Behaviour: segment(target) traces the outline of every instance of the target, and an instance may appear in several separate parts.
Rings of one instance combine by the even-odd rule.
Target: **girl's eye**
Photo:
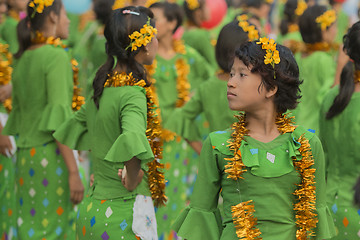
[[[240,77],[245,77],[246,75],[242,73],[240,73]]]
[[[234,77],[236,75],[234,73],[230,72],[230,77]]]

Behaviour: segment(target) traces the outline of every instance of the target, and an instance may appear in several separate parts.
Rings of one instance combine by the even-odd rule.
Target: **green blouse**
[[[73,87],[72,70],[69,57],[64,49],[50,45],[45,45],[33,50],[26,50],[18,61],[14,70],[12,82],[13,86],[12,97],[13,108],[11,112],[3,133],[6,135],[18,135],[17,146],[22,148],[39,146],[46,143],[54,140],[52,134],[72,113],[72,106]]]
[[[315,160],[316,212],[319,221],[315,230],[317,236],[311,239],[328,239],[333,235],[334,229],[331,216],[326,204],[325,185],[325,171],[323,151],[319,139],[313,134],[307,131],[302,127],[298,127],[293,133],[286,133],[267,143],[260,142],[248,136],[243,139],[240,149],[243,161],[246,166],[247,171],[242,174],[243,178],[236,181],[229,179],[228,175],[224,173],[227,158],[231,158],[233,154],[227,146],[232,130],[211,133],[205,142],[201,153],[199,170],[190,206],[184,210],[177,220],[173,227],[177,231],[179,236],[189,240],[197,239],[218,240],[232,240],[237,239],[234,225],[232,220],[231,207],[243,201],[253,200],[255,209],[254,215],[257,219],[257,226],[261,232],[262,239],[271,240],[296,240],[296,221],[293,206],[295,199],[293,193],[300,180],[298,172],[294,169],[292,157],[296,157],[297,161],[301,161],[302,157],[299,151],[300,144],[295,141],[303,134],[310,142],[313,155]],[[224,216],[221,221],[218,206],[218,198],[220,193],[223,198]]]
[[[334,82],[335,72],[336,67],[335,62],[331,55],[328,52],[317,51],[306,57],[302,57],[300,52],[295,55],[300,71],[300,78],[303,82],[300,87],[302,97],[298,106],[295,110],[294,113],[296,117],[296,122],[308,129],[314,129],[318,134],[319,128],[319,118],[320,108],[323,101],[324,97]]]
[[[18,50],[19,46],[17,36],[17,28],[18,20],[8,16],[5,21],[2,25],[3,25],[1,29],[1,34],[0,34],[4,41],[8,43],[9,45],[9,49],[12,54],[15,54]]]
[[[186,45],[190,46],[200,53],[200,54],[208,63],[211,67],[216,68],[218,67],[215,56],[215,51],[214,47],[211,43],[211,37],[209,31],[199,28],[196,28],[185,31],[185,32],[182,37],[182,38],[185,42]]]
[[[198,88],[204,82],[209,79],[212,74],[213,76],[213,70],[209,66],[207,62],[193,48],[186,46],[186,54],[178,54],[173,58],[168,60],[163,58],[158,55],[156,56],[157,64],[156,73],[152,76],[156,81],[155,85],[159,101],[159,105],[161,109],[161,117],[164,124],[170,116],[172,112],[176,106],[176,102],[178,98],[178,92],[176,87],[177,81],[176,83],[177,75],[175,65],[177,59],[181,58],[185,59],[190,68],[190,72],[187,77],[189,82],[191,86],[191,90]]]
[[[337,201],[343,205],[349,206],[353,206],[353,200],[354,192],[353,187],[355,184],[360,172],[360,164],[359,160],[360,148],[359,136],[360,132],[360,112],[359,108],[360,100],[360,92],[354,92],[349,103],[343,111],[343,112],[329,120],[325,118],[327,112],[333,103],[333,101],[339,92],[339,87],[334,87],[326,96],[322,105],[320,123],[321,134],[320,136],[323,143],[327,164],[327,193],[329,206],[333,205],[335,200],[335,196],[337,196]]]
[[[116,87],[105,88],[101,97],[98,110],[93,100],[88,101],[53,134],[57,140],[73,149],[82,150],[90,150],[93,156],[92,160],[95,180],[93,187],[89,190],[89,194],[99,200],[123,197],[131,197],[138,194],[150,196],[149,187],[147,181],[147,174],[144,174],[143,182],[132,192],[126,190],[117,174],[118,170],[124,167],[124,163],[135,157],[141,160],[143,170],[147,170],[146,163],[154,158],[152,151],[146,136],[147,106],[145,92],[143,88],[136,86],[125,86],[121,87]]]
[[[210,132],[217,131],[229,128],[234,121],[234,116],[237,112],[231,110],[229,107],[226,93],[227,89],[227,82],[219,79],[214,76],[213,77],[200,86],[195,92],[188,103],[187,103],[181,108],[177,108],[173,113],[165,126],[165,128],[170,130],[189,140],[201,140],[200,134],[195,123],[196,117],[202,113],[204,113],[206,118],[209,123],[209,128]]]

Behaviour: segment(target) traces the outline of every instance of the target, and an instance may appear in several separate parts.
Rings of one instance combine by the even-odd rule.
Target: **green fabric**
[[[317,226],[315,239],[329,239],[333,234],[334,230],[331,217],[327,208],[325,190],[325,171],[323,151],[320,141],[314,134],[305,131],[304,127],[299,127],[292,133],[288,133],[279,136],[271,142],[265,143],[260,142],[250,137],[245,137],[241,151],[243,156],[243,161],[246,166],[247,171],[241,175],[245,178],[237,181],[229,179],[224,172],[227,161],[224,159],[233,157],[232,153],[226,145],[232,131],[230,130],[211,133],[205,142],[201,153],[199,171],[189,209],[183,212],[173,226],[180,236],[188,240],[197,239],[219,239],[224,240],[237,239],[234,226],[232,222],[231,206],[236,205],[242,201],[253,200],[255,208],[255,216],[258,222],[257,226],[262,233],[261,237],[266,240],[291,239],[296,239],[295,213],[292,207],[296,197],[292,194],[300,180],[298,173],[293,167],[291,171],[289,167],[292,163],[291,155],[302,159],[298,150],[300,146],[296,141],[303,133],[309,141],[315,161],[316,203],[316,211],[319,221]],[[224,217],[220,226],[216,212],[220,190],[224,201]],[[267,156],[274,154],[274,159],[272,164]],[[215,229],[212,231],[205,231],[208,229]],[[255,158],[258,162],[252,163]],[[194,211],[199,214],[190,214]],[[194,215],[198,217],[189,217]],[[190,226],[197,226],[196,228]]]
[[[278,42],[276,43],[282,44],[286,43],[286,41],[293,40],[294,40],[298,42],[302,42],[302,37],[300,32],[299,31],[295,31],[295,32],[288,33],[284,35],[279,35],[276,41]]]
[[[220,32],[223,27],[227,24],[233,21],[237,15],[238,14],[243,10],[239,8],[238,9],[231,7],[230,6],[227,10],[227,12],[223,19],[220,23],[219,25],[218,25],[214,28],[210,30],[212,38],[215,39],[217,39]]]
[[[347,32],[347,31],[350,26],[350,22],[349,17],[342,9],[338,12],[337,17],[337,34],[335,38],[335,42],[342,44],[343,42],[343,37]]]
[[[193,48],[186,46],[186,54],[176,54],[176,56],[168,60],[163,58],[158,55],[156,56],[157,64],[156,73],[152,76],[156,81],[155,86],[157,90],[157,93],[159,101],[159,105],[161,109],[161,114],[163,123],[165,123],[170,116],[172,112],[175,108],[176,101],[178,96],[176,85],[176,81],[177,75],[175,66],[176,60],[180,58],[184,58],[190,67],[190,72],[187,77],[189,82],[191,86],[191,91],[197,88],[207,80],[213,75],[213,69],[211,69],[207,63]]]
[[[148,195],[150,194],[148,187],[146,173],[140,185],[132,192],[126,190],[117,174],[118,170],[124,167],[124,163],[134,157],[136,157],[142,161],[142,168],[146,170],[146,163],[154,158],[153,154],[145,134],[146,129],[147,109],[145,90],[137,86],[126,86],[115,88],[105,88],[101,97],[99,105],[99,109],[97,109],[93,100],[88,101],[69,119],[53,134],[57,140],[73,149],[82,150],[91,150],[95,181],[94,185],[89,191],[89,195],[93,195],[95,199],[111,199],[115,198],[133,196],[137,194]]]
[[[330,108],[339,92],[339,88],[335,87],[327,94],[324,100],[321,111],[320,125],[321,131],[320,131],[325,153],[327,158],[327,196],[328,206],[332,208],[332,212],[338,232],[336,239],[359,239],[358,233],[360,229],[359,225],[360,217],[358,213],[359,209],[353,202],[354,191],[353,188],[359,176],[360,169],[359,156],[360,144],[358,140],[360,131],[360,113],[359,109],[360,99],[360,92],[354,92],[349,103],[343,111],[338,115],[329,120],[325,118],[327,112]],[[345,226],[345,218],[349,224]]]
[[[336,65],[334,60],[328,52],[317,51],[306,57],[302,57],[300,53],[296,54],[295,57],[299,66],[300,78],[303,82],[300,87],[302,97],[298,106],[293,112],[296,118],[297,123],[309,129],[314,129],[318,135],[319,127],[319,118],[320,108],[323,101],[324,97],[329,90],[334,81]]]
[[[210,132],[222,130],[230,127],[234,120],[235,111],[229,109],[226,93],[227,89],[227,82],[218,79],[217,77],[213,76],[213,77],[200,86],[195,92],[190,101],[181,108],[175,110],[166,124],[165,128],[175,132],[186,139],[193,140],[198,140],[201,138],[198,130],[195,125],[194,121],[199,114],[203,113],[209,123],[209,128]]]
[[[2,25],[1,34],[0,34],[4,41],[8,43],[10,52],[13,54],[17,52],[19,47],[17,36],[17,27],[18,21],[15,19],[11,17],[6,17],[6,19],[4,23]]]
[[[216,68],[218,67],[215,56],[215,51],[214,47],[211,43],[211,39],[210,32],[204,29],[199,28],[196,28],[185,31],[182,37],[182,38],[185,42],[185,44],[195,49],[208,63],[212,68]]]
[[[33,50],[27,50],[19,60],[14,70],[12,82],[13,86],[12,97],[13,108],[9,116],[8,122],[3,130],[3,134],[8,135],[18,135],[17,144],[18,147],[31,147],[38,146],[53,140],[52,133],[72,114],[71,103],[72,105],[73,86],[72,71],[69,58],[66,52],[61,48],[57,48],[51,45],[45,45]]]

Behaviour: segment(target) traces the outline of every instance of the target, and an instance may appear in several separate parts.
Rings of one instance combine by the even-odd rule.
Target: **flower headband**
[[[280,63],[280,59],[279,52],[280,51],[276,50],[276,44],[274,40],[272,39],[269,40],[268,38],[264,37],[265,38],[260,38],[260,42],[256,42],[256,44],[260,44],[262,45],[262,49],[266,49],[266,53],[264,57],[265,58],[264,63],[266,64],[270,64],[273,68],[275,71],[275,64],[279,64]],[[275,73],[274,71],[274,79],[276,78]]]
[[[34,11],[31,17],[35,17],[33,16],[37,13],[43,13],[44,8],[47,7],[52,6],[54,0],[31,0],[28,5],[30,7],[34,9]]]
[[[140,33],[139,31],[134,31],[129,37],[131,41],[129,45],[127,46],[125,50],[126,50],[131,47],[131,51],[135,51],[139,48],[143,46],[145,46],[149,43],[150,43],[155,34],[157,34],[157,29],[151,26],[150,23],[150,18],[148,18],[148,20],[146,24],[140,29]],[[136,12],[131,13],[131,11],[128,13],[132,14]],[[128,10],[123,10],[126,11],[130,11]]]
[[[297,16],[301,16],[306,9],[307,9],[307,5],[305,1],[303,0],[299,0],[297,6],[296,10],[295,8],[295,13]]]
[[[199,1],[197,0],[186,0],[186,2],[188,6],[188,7],[190,10],[194,10],[200,7]]]
[[[243,30],[243,31],[248,33],[248,35],[249,41],[253,41],[257,39],[259,39],[259,34],[254,25],[250,25],[248,21],[248,16],[244,14],[239,16],[238,15],[237,19],[239,23],[238,24]]]
[[[323,14],[316,18],[316,22],[320,24],[321,30],[323,30],[323,31],[327,29],[327,27],[332,26],[330,25],[336,21],[336,14],[335,10],[327,10],[327,11],[323,13]]]

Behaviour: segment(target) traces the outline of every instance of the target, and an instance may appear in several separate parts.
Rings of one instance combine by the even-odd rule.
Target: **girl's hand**
[[[10,154],[12,149],[12,145],[8,136],[5,136],[0,134],[0,154],[5,155],[3,156],[9,157],[8,153],[9,154]]]
[[[0,89],[0,102],[4,102],[7,99],[11,97],[12,89],[12,85],[10,84],[9,84],[2,86]]]
[[[137,181],[136,185],[134,189],[131,189],[129,186],[129,180],[128,175],[126,171],[126,167],[125,165],[124,169],[119,169],[118,171],[118,175],[120,179],[121,177],[122,183],[124,186],[128,191],[132,191],[141,183],[144,173],[142,169],[140,169],[138,176],[136,181]]]
[[[81,202],[83,198],[84,194],[84,187],[80,178],[80,176],[78,172],[73,172],[72,174],[70,171],[69,175],[69,179],[70,197],[71,201],[75,204],[77,204]]]

